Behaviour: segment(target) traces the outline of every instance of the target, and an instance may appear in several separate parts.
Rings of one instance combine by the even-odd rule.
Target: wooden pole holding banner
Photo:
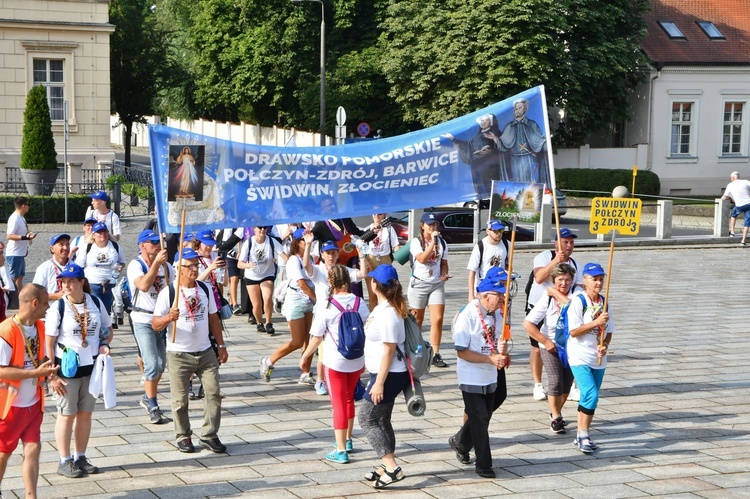
[[[506,270],[507,274],[505,297],[503,313],[502,338],[505,342],[511,339],[510,328],[507,326],[511,284],[512,278],[511,276],[513,267],[514,247],[516,232],[516,215],[511,220],[511,238],[509,247],[508,266]]]
[[[606,284],[603,308],[603,313],[607,311],[607,306],[608,306],[612,267],[614,251],[614,246],[616,231],[612,229],[611,244],[610,242],[609,256],[606,277]],[[603,346],[606,328],[606,324],[601,328],[599,347]],[[602,365],[602,357],[598,357],[598,365]]]
[[[184,237],[186,213],[183,201],[183,206],[181,212],[181,223],[178,254],[178,262],[176,268],[177,275],[175,285],[175,298],[171,308],[178,308],[178,302],[180,294],[181,274],[181,263],[183,251],[183,246],[182,241]],[[172,324],[172,343],[175,343],[176,339],[176,320]]]
[[[164,235],[159,229],[158,224],[158,220],[156,226],[160,241],[160,245],[162,250],[166,250]],[[169,284],[169,280],[168,261],[163,264],[165,275],[165,284],[168,288]]]
[[[556,241],[560,241],[560,226],[556,193],[557,188],[556,183],[556,178],[554,166],[554,160],[553,149],[551,139],[551,133],[549,125],[549,119],[544,119],[543,122],[547,148],[547,158],[550,181],[551,184],[550,189],[552,193],[553,207],[553,214],[556,226],[557,237]],[[547,110],[546,89],[544,85],[541,86],[542,109]]]

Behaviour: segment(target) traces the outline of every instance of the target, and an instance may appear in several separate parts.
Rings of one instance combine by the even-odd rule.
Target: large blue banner
[[[439,125],[400,136],[345,145],[322,147],[281,147],[244,144],[196,134],[164,126],[153,126],[150,130],[150,148],[159,226],[168,232],[179,232],[182,209],[186,211],[186,231],[310,221],[397,211],[490,198],[492,180],[551,184],[547,156],[548,126],[543,87],[536,87],[486,108]]]

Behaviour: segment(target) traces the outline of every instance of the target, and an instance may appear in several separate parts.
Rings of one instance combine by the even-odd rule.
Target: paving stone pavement
[[[599,407],[591,431],[601,448],[591,456],[582,455],[573,447],[576,407],[570,402],[564,411],[570,423],[567,436],[550,433],[546,402],[534,402],[528,364],[529,342],[520,325],[524,317],[520,299],[513,311],[513,364],[508,373],[508,399],[493,417],[490,430],[496,480],[479,479],[472,465],[460,465],[446,440],[460,425],[463,404],[456,384],[454,352],[448,324],[441,350],[450,367],[431,371],[424,380],[428,411],[423,419],[411,417],[401,405],[394,411],[398,458],[407,477],[386,491],[392,497],[461,498],[512,495],[523,497],[745,497],[750,489],[750,391],[748,355],[743,348],[750,312],[741,297],[748,288],[742,267],[742,248],[735,245],[617,249],[614,256],[610,302],[617,325]],[[279,498],[355,497],[378,493],[361,478],[378,460],[357,425],[351,462],[342,466],[324,460],[333,443],[329,401],[297,383],[297,354],[280,360],[269,384],[259,380],[258,359],[288,339],[288,328],[282,318],[276,318],[277,336],[267,338],[248,326],[244,315],[227,321],[230,362],[221,368],[224,399],[220,437],[228,446],[227,454],[213,454],[203,447],[195,454],[181,454],[176,449],[172,424],[152,426],[138,401],[142,394],[133,338],[127,326],[116,331],[113,352],[117,373],[118,407],[108,411],[98,402],[87,456],[102,470],[101,474],[74,480],[56,475],[57,453],[53,435],[55,409],[49,398],[42,433],[40,497],[210,497],[219,496]],[[452,278],[447,291],[446,325],[465,302],[468,252],[450,254]],[[23,496],[19,451],[12,456],[2,484],[5,497]],[[48,237],[60,227],[44,227],[30,258],[31,270],[44,259]],[[591,260],[607,265],[607,249],[586,249],[573,254],[580,265]],[[536,250],[519,250],[513,266],[523,274],[523,286]],[[190,402],[193,428],[200,432],[203,401]],[[129,221],[123,244],[132,251],[135,246],[126,241],[142,227],[142,221]],[[160,391],[161,406],[169,414],[169,385],[163,381]],[[399,267],[404,284],[409,270]]]

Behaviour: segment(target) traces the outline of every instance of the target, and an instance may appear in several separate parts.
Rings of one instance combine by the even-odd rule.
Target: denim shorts
[[[158,380],[166,368],[166,329],[159,332],[155,332],[149,323],[132,323],[136,340],[144,366],[144,375],[146,380],[153,381]]]
[[[25,256],[6,256],[6,260],[8,267],[8,272],[10,277],[14,279],[25,275]]]
[[[297,320],[303,318],[307,313],[312,312],[314,307],[313,303],[307,300],[294,297],[290,297],[289,292],[282,307],[282,313],[287,321]]]

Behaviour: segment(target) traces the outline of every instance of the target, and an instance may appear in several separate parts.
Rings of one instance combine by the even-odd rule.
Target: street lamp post
[[[325,147],[326,143],[325,120],[325,21],[324,4],[323,0],[291,0],[292,3],[312,2],[321,4],[321,23],[320,46],[320,145]]]

